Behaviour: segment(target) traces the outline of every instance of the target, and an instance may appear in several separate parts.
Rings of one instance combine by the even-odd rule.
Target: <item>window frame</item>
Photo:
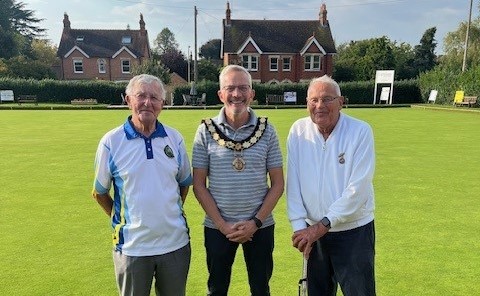
[[[272,72],[278,72],[279,70],[279,56],[269,56],[269,70]],[[277,67],[272,67],[275,65]],[[275,59],[275,63],[274,61]]]
[[[130,59],[122,59],[120,65],[121,63],[121,68],[122,74],[131,74],[131,63]],[[128,71],[125,71],[125,67],[128,67]],[[128,62],[128,65],[123,64],[126,62]]]
[[[290,72],[291,70],[291,65],[292,57],[290,56],[288,57],[282,57],[282,71],[285,72]],[[285,65],[288,65],[288,68],[285,68]],[[288,61],[286,64],[285,61],[288,60]]]
[[[97,58],[98,73],[103,74],[107,73],[106,72],[106,60],[102,58],[99,58],[98,60]],[[103,66],[103,70],[102,68]]]
[[[259,55],[245,54],[241,56],[242,66],[249,71],[258,71],[259,65]]]
[[[320,71],[322,67],[322,55],[320,54],[306,54],[304,57],[304,70],[307,71]],[[316,65],[318,62],[318,67],[316,67]],[[315,60],[318,59],[318,61]]]
[[[73,65],[73,72],[76,74],[83,74],[84,72],[83,59],[81,58],[74,58],[72,59]]]

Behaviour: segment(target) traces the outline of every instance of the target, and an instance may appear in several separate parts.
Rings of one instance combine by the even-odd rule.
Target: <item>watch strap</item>
[[[263,224],[261,220],[254,216],[253,215],[252,219],[255,223],[257,227],[257,228],[261,228]]]

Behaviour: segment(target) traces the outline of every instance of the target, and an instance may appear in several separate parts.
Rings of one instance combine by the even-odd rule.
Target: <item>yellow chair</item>
[[[456,91],[453,104],[462,103],[464,98],[464,91]]]

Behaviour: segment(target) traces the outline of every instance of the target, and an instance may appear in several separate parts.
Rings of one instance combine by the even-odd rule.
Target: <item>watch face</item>
[[[326,217],[324,217],[321,221],[322,224],[326,227],[330,227],[330,222],[328,218]]]

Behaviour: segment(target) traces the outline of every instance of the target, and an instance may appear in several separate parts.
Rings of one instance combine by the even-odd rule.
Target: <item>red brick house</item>
[[[225,65],[232,64],[240,64],[249,70],[255,82],[264,83],[303,82],[325,74],[332,75],[333,69],[333,56],[336,52],[335,46],[327,17],[326,5],[322,3],[318,20],[237,20],[231,19],[230,5],[227,1],[226,17],[223,21],[223,34],[221,50],[221,55]]]
[[[69,80],[76,80],[95,79],[117,81],[126,81],[133,77],[131,73],[132,67],[141,63],[150,58],[150,50],[148,36],[142,14],[140,14],[140,30],[133,30],[129,29],[123,30],[72,29],[68,16],[65,12],[63,22],[64,26],[58,50],[56,55],[61,59],[60,72],[60,79]]]

